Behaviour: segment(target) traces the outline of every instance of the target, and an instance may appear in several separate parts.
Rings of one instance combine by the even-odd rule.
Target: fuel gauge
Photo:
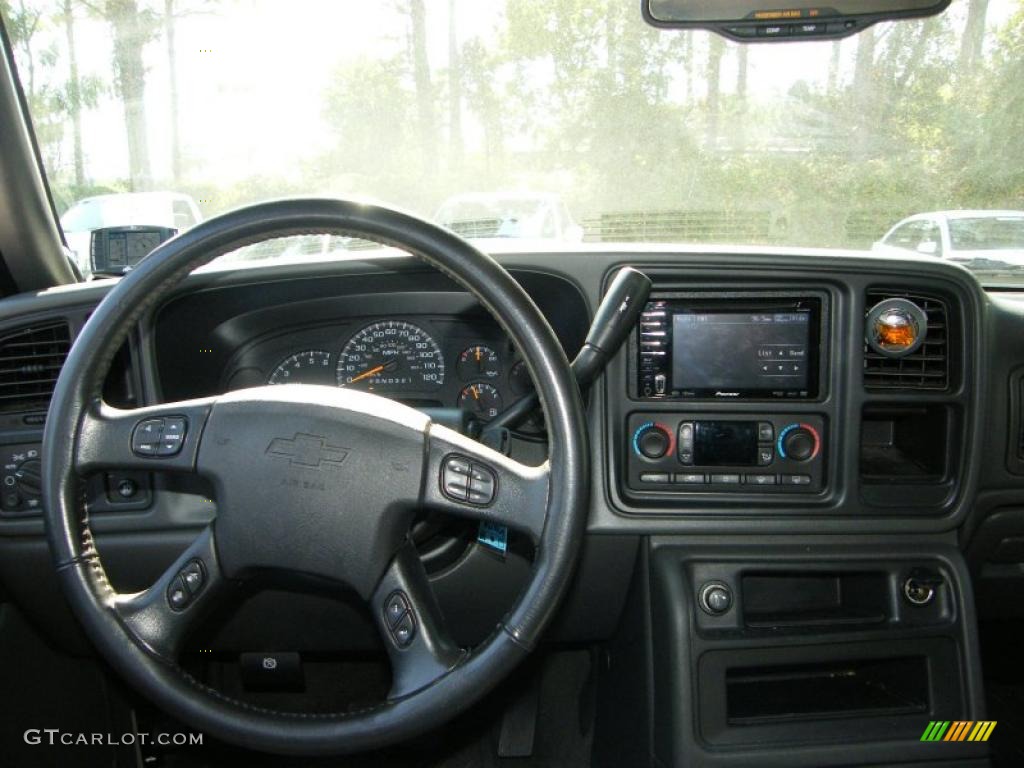
[[[502,410],[502,399],[499,392],[493,385],[482,382],[476,382],[463,388],[458,399],[458,407],[468,412],[476,418],[485,421],[492,419]]]

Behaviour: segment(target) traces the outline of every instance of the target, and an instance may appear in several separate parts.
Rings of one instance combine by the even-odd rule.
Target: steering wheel
[[[331,199],[297,199],[254,205],[208,220],[162,245],[111,290],[83,327],[60,374],[44,430],[43,474],[48,539],[60,582],[75,614],[104,657],[144,696],[183,721],[228,742],[277,753],[348,753],[386,746],[435,728],[481,698],[532,651],[568,586],[584,531],[589,478],[587,437],[579,392],[564,352],[540,311],[507,271],[458,236],[415,217],[384,207]],[[209,397],[121,411],[102,401],[102,384],[109,365],[131,330],[192,270],[233,249],[272,237],[327,233],[375,240],[416,254],[473,293],[520,349],[539,392],[549,435],[549,460],[539,467],[526,466],[436,423],[419,411],[375,395],[347,389],[299,385],[265,386]],[[232,699],[184,672],[178,660],[186,634],[209,609],[231,595],[234,586],[254,575],[300,575],[356,594],[366,601],[389,655],[393,683],[385,701],[359,711],[317,714],[276,711]],[[119,594],[109,585],[90,528],[82,481],[90,473],[115,470],[194,472],[213,482],[217,517],[151,587],[138,594]],[[425,508],[508,526],[531,537],[536,553],[528,586],[488,639],[470,651],[452,643],[408,532],[416,511]]]

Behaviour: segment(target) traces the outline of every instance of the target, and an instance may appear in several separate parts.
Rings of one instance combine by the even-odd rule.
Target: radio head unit
[[[637,332],[637,394],[642,399],[815,399],[818,395],[822,301],[817,298],[695,298],[660,299],[649,302],[641,316]]]

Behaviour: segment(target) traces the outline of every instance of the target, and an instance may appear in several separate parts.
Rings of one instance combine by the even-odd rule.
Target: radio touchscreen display
[[[680,399],[793,398],[804,399],[817,397],[819,317],[819,302],[807,299],[794,302],[750,303],[743,301],[689,302],[685,300],[658,302],[659,307],[646,313],[650,319],[642,322],[640,332],[640,378],[641,396]]]
[[[736,313],[686,312],[673,314],[673,353],[672,380],[673,388],[684,391],[705,392],[712,390],[807,390],[810,312],[744,312]]]

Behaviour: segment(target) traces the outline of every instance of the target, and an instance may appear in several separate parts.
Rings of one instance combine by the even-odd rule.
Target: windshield
[[[955,250],[967,251],[972,250],[1024,250],[1024,214],[1017,216],[954,218],[949,221],[949,232],[952,245]]]
[[[884,255],[953,259],[958,249],[986,250],[1020,245],[1020,220],[985,214],[1024,208],[1024,173],[1018,153],[1024,124],[1024,10],[1019,0],[955,0],[946,13],[931,19],[880,25],[839,42],[738,45],[705,31],[659,31],[643,23],[638,0],[393,0],[384,4],[303,0],[0,0],[51,187],[71,247],[87,272],[90,231],[113,223],[184,227],[243,204],[280,196],[307,195],[370,198],[411,210],[469,237],[543,250],[553,243],[692,243],[873,249]],[[951,227],[952,248],[906,249],[885,239],[906,217],[956,209],[979,213]],[[336,257],[368,248],[364,241],[328,238],[260,246],[233,256],[235,262]],[[144,207],[131,201],[143,192],[174,196]],[[991,261],[962,259],[983,274]]]

